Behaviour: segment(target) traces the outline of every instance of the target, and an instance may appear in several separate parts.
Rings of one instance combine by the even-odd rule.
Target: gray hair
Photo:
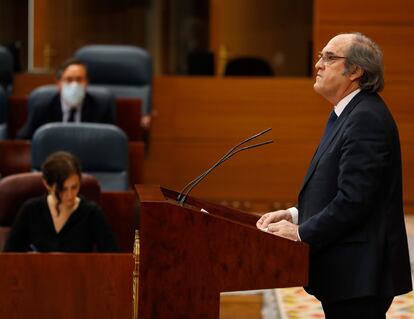
[[[379,46],[372,40],[366,36],[360,33],[353,33],[355,37],[347,53],[347,58],[345,61],[345,69],[344,74],[349,74],[354,66],[360,67],[364,72],[362,76],[359,80],[359,83],[361,90],[365,90],[373,93],[381,91],[384,87],[384,78],[383,55]]]

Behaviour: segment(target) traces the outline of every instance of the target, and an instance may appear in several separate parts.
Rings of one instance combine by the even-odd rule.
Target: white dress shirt
[[[81,122],[81,118],[82,104],[79,106],[70,107],[61,97],[62,116],[62,121],[63,123],[67,123],[69,119],[70,113],[71,108],[76,108],[77,110],[75,114],[74,121],[76,123],[77,123]]]

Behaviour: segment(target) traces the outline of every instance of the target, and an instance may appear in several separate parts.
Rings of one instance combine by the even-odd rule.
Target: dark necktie
[[[73,122],[75,121],[75,117],[77,109],[75,108],[71,108],[69,111],[69,115],[68,122]]]
[[[330,135],[331,135],[334,124],[338,117],[334,111],[332,111],[327,122],[327,124],[324,133],[322,137],[318,148],[316,153],[314,157],[317,157],[322,150],[329,139]]]
[[[323,138],[322,136],[321,144],[325,142],[327,138],[329,138],[330,135],[334,124],[336,120],[338,117],[334,111],[332,111],[328,119],[326,127],[324,133]]]

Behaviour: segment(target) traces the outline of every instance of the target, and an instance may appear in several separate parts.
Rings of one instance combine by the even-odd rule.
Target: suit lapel
[[[312,159],[299,192],[300,193],[306,185],[310,178],[313,174],[321,157],[326,151],[335,137],[341,130],[349,115],[356,106],[361,100],[365,94],[362,90],[351,100],[335,123],[331,134],[330,135],[327,142],[321,147],[323,147],[320,152],[316,151]]]
[[[81,116],[81,121],[84,122],[95,122],[95,114],[93,114],[94,110],[96,112],[98,112],[98,109],[91,107],[93,108],[90,107],[92,102],[90,96],[87,92],[86,95],[82,105]]]
[[[49,122],[62,122],[63,120],[63,115],[61,102],[61,98],[60,94],[56,94],[53,98],[52,103],[52,111],[50,114],[50,118]]]

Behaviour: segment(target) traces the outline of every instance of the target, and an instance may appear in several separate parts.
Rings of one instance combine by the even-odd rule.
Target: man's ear
[[[349,76],[350,80],[354,81],[357,80],[363,76],[364,72],[364,70],[358,66],[352,65],[349,72]]]

